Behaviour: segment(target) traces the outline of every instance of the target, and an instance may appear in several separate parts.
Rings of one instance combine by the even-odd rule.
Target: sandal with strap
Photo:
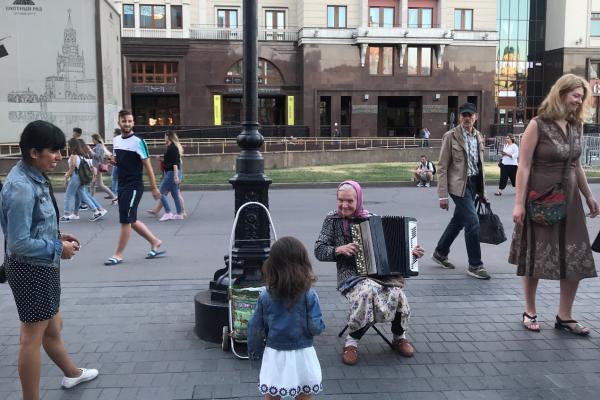
[[[530,316],[530,315],[525,312],[524,312],[522,316],[523,320],[523,326],[528,330],[534,332],[540,332],[539,324],[537,321],[537,315]],[[535,324],[539,325],[537,329],[530,327]],[[526,321],[526,317],[528,320],[530,321]]]
[[[581,324],[574,320],[561,320],[557,314],[555,325],[555,329],[561,330],[565,330],[574,334],[581,336],[589,336],[590,332],[589,328],[585,327]],[[575,324],[574,326],[570,326],[569,324]]]

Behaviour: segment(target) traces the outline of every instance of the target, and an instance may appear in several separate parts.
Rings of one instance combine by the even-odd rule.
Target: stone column
[[[171,0],[165,0],[165,37],[170,38],[171,36]]]
[[[361,27],[365,27],[365,28],[369,26],[369,13],[368,0],[361,0]]]
[[[191,6],[191,0],[182,0],[182,11],[183,27],[182,25],[183,33],[183,38],[190,38],[191,21],[192,17]],[[206,7],[206,2],[199,2],[202,4]],[[205,11],[200,13],[200,15],[208,13]],[[206,18],[206,16],[203,17]]]
[[[140,0],[134,0],[134,17],[135,33],[135,37],[141,37],[140,26],[140,3],[139,5]]]
[[[401,2],[401,27],[406,29],[408,26],[408,0],[400,0]]]
[[[438,3],[438,15],[437,17],[440,28],[445,31],[447,26],[447,20],[448,12],[451,11],[447,9],[447,4],[446,0],[439,0]]]

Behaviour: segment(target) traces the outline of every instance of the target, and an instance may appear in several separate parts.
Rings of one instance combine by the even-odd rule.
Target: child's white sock
[[[354,338],[349,335],[348,335],[345,340],[345,347],[351,346],[358,347],[358,344],[359,340]]]

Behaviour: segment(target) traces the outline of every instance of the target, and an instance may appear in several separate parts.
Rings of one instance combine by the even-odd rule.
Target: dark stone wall
[[[319,121],[318,103],[321,96],[332,96],[332,121],[340,121],[340,96],[352,96],[352,105],[378,106],[378,96],[422,96],[422,104],[431,106],[448,105],[448,96],[459,96],[459,104],[467,101],[467,96],[477,96],[480,110],[480,126],[485,130],[493,122],[494,106],[495,47],[487,47],[447,46],[441,68],[437,68],[435,55],[432,60],[433,66],[431,77],[416,77],[407,75],[406,59],[404,67],[399,66],[398,52],[394,51],[394,65],[393,76],[374,76],[369,74],[368,56],[364,67],[360,67],[360,54],[358,46],[328,45],[304,45],[303,49],[304,53],[304,123],[317,129]],[[377,113],[360,113],[353,112],[352,117],[352,136],[377,136]],[[422,113],[422,126],[428,127],[432,134],[432,138],[439,138],[446,130],[447,113]],[[439,100],[435,100],[436,93],[440,95]],[[368,100],[363,99],[368,94]]]
[[[301,47],[291,42],[259,42],[259,57],[267,59],[277,67],[283,76],[284,82],[278,90],[281,95],[295,95],[295,125],[308,125],[312,136],[319,136],[319,96],[332,96],[332,122],[340,120],[341,96],[352,96],[352,106],[378,106],[378,96],[411,96],[422,97],[422,104],[431,112],[422,114],[421,126],[429,127],[433,138],[439,138],[447,129],[446,123],[448,114],[440,111],[438,106],[448,105],[448,96],[458,96],[458,105],[466,101],[468,96],[477,96],[480,118],[478,125],[484,133],[493,121],[494,107],[495,47],[446,46],[442,67],[438,68],[434,51],[432,75],[427,77],[407,76],[406,59],[404,68],[399,67],[398,51],[394,51],[394,73],[390,76],[369,76],[368,55],[365,67],[360,67],[360,52],[358,46],[342,45],[305,45]],[[124,38],[122,52],[124,57],[126,75],[130,76],[129,61],[179,61],[179,79],[177,90],[180,97],[181,125],[209,126],[213,124],[213,94],[228,94],[232,86],[225,84],[224,79],[229,68],[242,58],[242,42],[185,40],[179,39],[146,39]],[[363,113],[356,112],[352,114],[352,136],[377,136],[377,114],[363,109]],[[125,78],[124,91],[124,107],[131,107],[131,83]],[[369,99],[365,101],[364,94],[369,94]]]

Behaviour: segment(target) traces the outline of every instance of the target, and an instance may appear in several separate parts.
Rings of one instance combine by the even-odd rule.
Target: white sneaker
[[[164,213],[160,219],[159,220],[160,222],[169,221],[167,220],[172,220],[174,216],[173,215],[172,213]]]
[[[421,182],[420,181],[417,185],[417,187],[423,187],[423,183]]]
[[[78,215],[71,215],[69,218],[72,220],[80,220],[80,216]]]
[[[425,187],[430,187],[430,183],[428,181],[425,185]]]
[[[89,369],[79,368],[82,372],[80,376],[75,378],[63,377],[62,380],[61,386],[66,389],[69,389],[81,383],[93,380],[98,376],[98,369]]]
[[[183,220],[184,218],[183,214],[176,214],[174,215],[173,215],[172,219],[175,220]]]
[[[102,217],[106,215],[108,212],[106,209],[102,209],[101,211],[100,209],[100,213]]]

